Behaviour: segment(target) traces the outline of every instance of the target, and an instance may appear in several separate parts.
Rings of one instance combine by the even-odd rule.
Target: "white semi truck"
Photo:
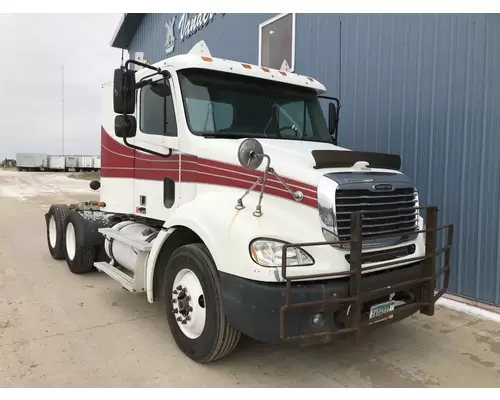
[[[202,41],[187,54],[175,56],[151,65],[130,60],[114,72],[114,82],[102,86],[101,180],[89,183],[93,190],[100,190],[100,201],[52,205],[46,215],[48,249],[54,259],[65,259],[70,271],[79,275],[96,269],[108,275],[131,293],[145,292],[148,302],[164,301],[166,318],[175,341],[184,354],[200,363],[212,362],[233,352],[242,334],[267,343],[289,341],[305,344],[324,343],[346,333],[358,337],[370,329],[408,317],[417,312],[433,316],[435,302],[448,288],[453,225],[437,226],[437,208],[420,206],[418,192],[410,178],[399,171],[401,162],[398,155],[351,151],[337,145],[340,101],[324,96],[326,89],[318,80],[288,72],[212,57]],[[437,249],[438,232],[447,233],[444,247]],[[323,114],[320,101],[329,101],[327,119]],[[443,269],[436,266],[440,253],[444,259]],[[129,68],[134,64],[143,68],[136,71]]]

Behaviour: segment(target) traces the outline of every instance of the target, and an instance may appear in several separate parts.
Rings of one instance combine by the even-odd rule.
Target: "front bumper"
[[[377,272],[369,271],[399,262],[393,261],[374,267],[361,268],[362,257],[361,216],[353,213],[349,271],[327,276],[312,275],[305,277],[312,281],[298,281],[287,274],[292,269],[282,265],[281,274],[286,283],[267,283],[252,281],[224,273],[220,274],[222,288],[224,312],[229,323],[246,335],[263,342],[274,343],[284,341],[296,341],[302,344],[325,343],[342,334],[355,334],[357,340],[364,331],[403,319],[417,312],[427,315],[434,315],[434,303],[447,291],[449,281],[453,228],[452,224],[437,228],[437,207],[418,207],[427,210],[427,229],[418,233],[426,233],[426,252],[424,256],[411,259],[406,266]],[[396,301],[392,311],[370,318],[371,307],[389,300]],[[446,247],[437,250],[437,233],[447,229]],[[333,244],[328,242],[285,245],[283,249],[284,256],[288,247],[302,247]],[[436,272],[436,259],[444,253],[444,267]],[[435,294],[436,282],[444,273],[443,288]],[[321,320],[314,325],[312,316],[321,312]]]

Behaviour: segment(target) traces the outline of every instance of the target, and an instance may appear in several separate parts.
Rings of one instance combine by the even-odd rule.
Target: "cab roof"
[[[313,78],[286,71],[283,71],[235,61],[212,57],[205,43],[201,41],[193,47],[189,53],[181,55],[177,55],[158,62],[151,65],[158,68],[170,67],[177,71],[185,69],[197,68],[218,71],[262,79],[287,84],[294,85],[315,90],[318,94],[322,94],[326,92],[325,86]],[[150,75],[152,71],[147,69],[141,69],[136,74],[138,80]]]

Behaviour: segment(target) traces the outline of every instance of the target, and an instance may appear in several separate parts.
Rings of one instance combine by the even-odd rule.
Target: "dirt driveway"
[[[92,273],[85,276],[76,276],[70,273],[64,262],[52,260],[47,250],[43,214],[53,202],[74,202],[80,199],[97,198],[85,181],[71,179],[62,174],[0,172],[0,387],[143,387],[147,386],[178,387],[411,387],[431,386],[460,387],[500,387],[500,324],[481,320],[447,309],[439,308],[434,319],[419,315],[377,331],[359,345],[344,341],[320,347],[294,348],[266,345],[245,339],[233,355],[215,364],[201,366],[186,358],[176,347],[169,332],[160,306],[147,303],[145,295],[128,293],[104,274]]]

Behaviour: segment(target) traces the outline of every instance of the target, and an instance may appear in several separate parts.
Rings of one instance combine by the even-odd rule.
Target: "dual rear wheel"
[[[96,255],[96,248],[85,244],[85,221],[80,214],[71,211],[67,205],[63,204],[56,204],[51,206],[47,214],[47,238],[49,251],[54,259],[59,260],[65,259],[71,272],[77,274],[82,274],[92,271],[94,262]]]

